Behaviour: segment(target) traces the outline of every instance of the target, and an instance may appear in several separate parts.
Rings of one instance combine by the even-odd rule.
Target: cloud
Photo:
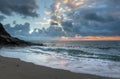
[[[46,25],[47,25],[51,23],[51,19],[44,19],[47,21],[35,22],[35,24]]]
[[[107,36],[120,35],[120,26],[119,28],[120,22],[120,4],[119,6],[120,0],[115,0],[117,1],[111,0],[53,0],[53,4],[51,4],[50,9],[48,9],[45,13],[48,15],[50,15],[50,19],[46,20],[46,22],[38,22],[41,24],[50,24],[50,28],[51,26],[58,27],[56,26],[61,27],[62,31],[64,35],[65,36],[69,36],[74,37],[75,35],[90,36],[88,35],[92,36],[103,35]],[[53,29],[55,30],[54,27]]]
[[[28,36],[29,34],[30,28],[30,24],[26,22],[27,23],[21,24],[14,24],[14,26],[12,26],[9,24],[4,25],[5,29],[13,36],[18,36],[16,37],[23,36]]]
[[[0,16],[0,22],[4,20],[5,18],[6,20],[6,17],[1,15]]]
[[[119,6],[120,2],[120,0],[115,0],[117,1],[111,0],[107,0],[109,4],[110,5],[115,6]]]
[[[37,22],[36,24],[46,25],[50,24],[50,27],[46,28],[38,29],[34,29],[34,30],[30,35],[29,32],[29,22],[28,25],[24,24],[19,24],[15,23],[14,29],[16,29],[16,30],[16,32],[12,30],[11,31],[11,32],[15,32],[12,34],[21,35],[37,36],[44,37],[55,37],[68,36],[73,37],[77,35],[80,36],[120,36],[120,4],[119,6],[120,0],[116,0],[116,2],[113,0],[54,0],[53,4],[51,5],[50,9],[45,12],[47,15],[50,14],[50,18],[45,19],[43,22]],[[21,27],[22,26],[27,26],[26,29],[26,30]],[[12,28],[13,30],[13,27],[10,27],[10,30]],[[21,28],[19,29],[16,28]],[[18,26],[20,27],[17,27]]]
[[[96,13],[88,13],[84,15],[84,19],[91,21],[104,22],[110,22],[115,20],[114,17],[106,15],[106,16],[99,15]]]
[[[28,16],[33,17],[38,17],[38,13],[37,15],[36,10],[38,7],[36,0],[0,0],[0,11],[1,13],[9,16],[13,14],[14,13],[16,13],[24,16],[24,17]]]
[[[102,35],[109,36],[116,35],[120,35],[120,30],[119,32],[120,28],[119,26],[120,24],[120,14],[119,16],[120,5],[118,4],[120,1],[118,0],[116,1],[118,2],[114,2],[114,0],[84,0],[84,4],[81,4],[83,5],[76,8],[76,6],[72,11],[68,11],[66,15],[67,19],[62,21],[61,24],[63,28],[63,29],[66,33],[66,35],[71,36],[80,35],[85,36],[94,35],[92,36]]]
[[[45,29],[46,28],[38,29],[34,29],[34,31],[28,36],[32,36],[30,37],[35,36],[33,37],[38,37],[38,36],[42,38],[49,37],[60,37],[65,35],[65,34],[61,27],[58,27],[54,25],[51,25],[51,26]]]
[[[92,36],[92,35],[94,36],[101,35],[105,36],[103,35],[107,36],[120,35],[120,30],[119,32],[120,28],[119,26],[120,24],[120,18],[115,17],[106,15],[99,15],[92,13],[93,14],[89,13],[91,14],[86,13],[88,14],[83,13],[85,14],[76,15],[74,14],[70,16],[74,16],[70,18],[73,19],[69,21],[71,22],[68,22],[68,20],[63,22],[62,23],[63,30],[67,33],[68,36],[73,36],[77,35],[88,36],[86,35],[90,36],[88,35]]]
[[[8,24],[4,25],[5,29],[9,32],[7,33],[10,33],[12,36],[21,38],[24,39],[22,38],[26,39],[30,38],[35,37],[35,39],[37,39],[41,38],[42,40],[42,38],[53,37],[60,37],[65,35],[65,34],[62,29],[61,27],[57,27],[53,25],[52,27],[52,25],[49,27],[45,29],[46,28],[38,29],[34,29],[32,33],[30,33],[30,23],[27,23],[27,22],[23,24],[17,24],[16,21],[13,21],[14,24],[12,25]]]
[[[51,21],[50,25],[58,25],[58,23],[52,22]]]
[[[66,33],[65,37],[66,36],[74,36],[74,27],[72,23],[72,21],[63,21],[61,24],[63,29]]]
[[[79,7],[80,5],[81,7],[84,3],[84,0],[54,0],[53,4],[51,4],[50,8],[51,9],[44,12],[47,14],[51,14],[51,18],[49,18],[53,21],[52,22],[51,24],[55,24],[56,26],[56,24],[61,25],[59,24],[63,21],[61,20],[64,20],[65,17],[62,17],[65,15],[63,14],[69,11],[71,11]]]

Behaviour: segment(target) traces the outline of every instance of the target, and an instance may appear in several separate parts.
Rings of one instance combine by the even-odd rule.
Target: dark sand
[[[27,63],[19,60],[19,59],[8,58],[2,57],[0,55],[0,79],[114,79],[112,78],[108,78],[97,76],[85,74],[73,73],[68,71],[56,69],[48,68],[49,67],[38,66],[31,63]]]

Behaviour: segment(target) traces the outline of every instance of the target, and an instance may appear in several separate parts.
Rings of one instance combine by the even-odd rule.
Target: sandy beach
[[[97,76],[85,74],[74,73],[64,70],[54,69],[46,67],[35,65],[31,63],[27,63],[19,60],[20,59],[9,58],[1,57],[0,55],[0,79],[112,79],[114,78],[109,78]]]

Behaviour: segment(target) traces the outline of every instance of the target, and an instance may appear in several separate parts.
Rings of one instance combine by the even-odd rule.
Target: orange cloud
[[[66,37],[62,36],[60,39],[60,41],[111,41],[115,40],[116,41],[120,40],[120,36],[80,36],[70,37]]]

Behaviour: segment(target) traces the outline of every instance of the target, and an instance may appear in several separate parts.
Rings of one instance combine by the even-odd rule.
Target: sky
[[[61,39],[69,37],[73,39],[75,39],[77,36],[79,39],[83,39],[89,37],[96,39],[96,37],[101,37],[99,38],[108,37],[109,40],[111,36],[112,38],[116,39],[119,39],[120,41],[119,35],[120,37],[120,0],[0,0],[0,22],[4,24],[4,26],[9,33],[13,36],[20,37],[33,37],[34,39],[39,38],[61,38]]]

